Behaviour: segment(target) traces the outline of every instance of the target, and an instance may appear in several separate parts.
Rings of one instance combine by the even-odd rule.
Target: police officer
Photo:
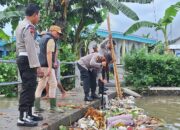
[[[91,75],[90,71],[95,70],[96,70],[97,74],[97,79],[102,81],[103,82],[101,74],[99,73],[101,70],[102,66],[105,66],[106,64],[106,62],[102,60],[104,58],[103,54],[99,52],[100,53],[94,52],[96,53],[91,53],[85,56],[80,58],[77,63],[78,68],[80,72],[81,80],[83,81],[84,97],[85,95],[84,100],[85,101],[92,101],[93,99],[100,98],[95,94],[95,90],[94,85],[92,85],[90,80],[92,80],[92,78],[90,78],[94,75]],[[89,94],[91,88],[91,97]]]
[[[26,126],[30,127],[37,126],[37,121],[39,121],[43,119],[41,116],[35,115],[32,113],[32,109],[34,102],[35,96],[35,92],[37,76],[37,71],[41,71],[37,68],[41,66],[40,65],[38,57],[38,45],[36,42],[34,37],[36,32],[35,27],[39,20],[39,8],[37,5],[33,4],[29,4],[25,10],[25,14],[26,16],[22,22],[20,22],[16,29],[16,43],[17,55],[18,55],[17,59],[17,63],[20,74],[22,81],[22,89],[20,93],[19,106],[19,111],[20,113],[19,118],[17,124],[19,126]]]
[[[97,69],[95,68],[96,69],[91,68],[89,71],[90,80],[91,82],[90,81],[91,91],[91,96],[93,99],[97,99],[101,98],[97,95],[96,95],[95,91],[96,93],[96,89],[97,83],[96,84],[97,74]],[[93,53],[97,53],[98,51],[98,47],[96,41],[91,41],[89,44],[88,48],[89,50],[89,54]]]

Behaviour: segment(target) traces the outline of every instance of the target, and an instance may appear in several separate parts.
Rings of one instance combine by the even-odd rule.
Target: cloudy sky
[[[164,14],[164,13],[167,8],[171,5],[176,3],[180,0],[154,0],[154,4],[153,2],[150,4],[140,4],[126,3],[126,5],[136,12],[136,13],[139,17],[140,21],[144,20],[149,21],[156,22],[165,15]],[[124,32],[136,21],[131,20],[121,13],[118,15],[110,15],[111,23],[111,30],[113,31]],[[180,37],[180,10],[179,12],[170,26],[169,24],[168,35],[169,39],[173,39],[179,37]],[[133,34],[142,36],[142,34],[146,34],[150,33],[152,35],[149,37],[156,39],[163,39],[162,33],[160,32],[156,33],[153,29],[145,28],[143,28],[141,29],[135,33]],[[105,21],[101,26],[102,29],[107,29],[107,21]]]
[[[165,9],[167,9],[170,5],[174,4],[180,0],[154,0],[154,4],[153,2],[150,4],[140,4],[126,3],[126,5],[136,12],[140,19],[140,21],[142,20],[153,21],[151,22],[156,22],[161,18],[164,16]],[[131,20],[121,13],[118,15],[110,15],[111,23],[111,29],[112,31],[125,32],[128,27],[132,25],[135,21]],[[179,12],[171,25],[169,25],[168,31],[168,35],[169,39],[173,39],[179,37],[180,37],[180,10]],[[150,37],[156,39],[163,39],[162,33],[160,32],[155,32],[154,29],[144,28],[141,29],[135,33],[133,34],[141,36],[144,34],[148,34],[149,33],[151,34]],[[11,27],[8,23],[4,29],[7,34],[11,35]],[[107,29],[107,21],[104,21],[101,26],[100,28],[105,29]],[[2,10],[5,8],[0,7],[0,10]]]

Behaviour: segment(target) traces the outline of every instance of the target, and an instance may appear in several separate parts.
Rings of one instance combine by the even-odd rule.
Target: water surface
[[[3,109],[13,109],[11,108],[15,109],[13,108],[17,109],[18,103],[18,98],[12,98],[0,97],[0,110]]]
[[[180,130],[180,96],[148,96],[150,97],[145,97],[136,100],[136,105],[141,108],[143,108],[148,115],[160,118],[165,120],[167,124],[166,123],[166,128],[161,128],[158,130]]]

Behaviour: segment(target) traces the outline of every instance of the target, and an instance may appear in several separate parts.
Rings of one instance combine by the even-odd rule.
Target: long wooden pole
[[[114,50],[114,46],[113,43],[111,30],[110,25],[110,18],[108,14],[107,21],[109,36],[109,40],[111,47],[111,53],[113,61],[114,69],[115,81],[117,96],[118,98],[122,98],[122,94],[119,78],[117,70],[116,59],[116,58]]]

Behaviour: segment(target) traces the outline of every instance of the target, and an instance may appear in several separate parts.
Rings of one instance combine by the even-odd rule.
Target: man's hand
[[[43,78],[44,77],[44,73],[39,66],[37,69],[37,77]]]
[[[47,77],[48,77],[52,74],[51,73],[52,68],[48,68],[48,70],[46,76]]]
[[[66,94],[66,91],[64,90],[62,91],[60,92],[62,92],[62,96],[60,97],[65,98]]]
[[[58,62],[54,62],[54,67],[55,69],[59,67]]]
[[[106,81],[104,78],[103,83],[107,83],[107,79]]]

